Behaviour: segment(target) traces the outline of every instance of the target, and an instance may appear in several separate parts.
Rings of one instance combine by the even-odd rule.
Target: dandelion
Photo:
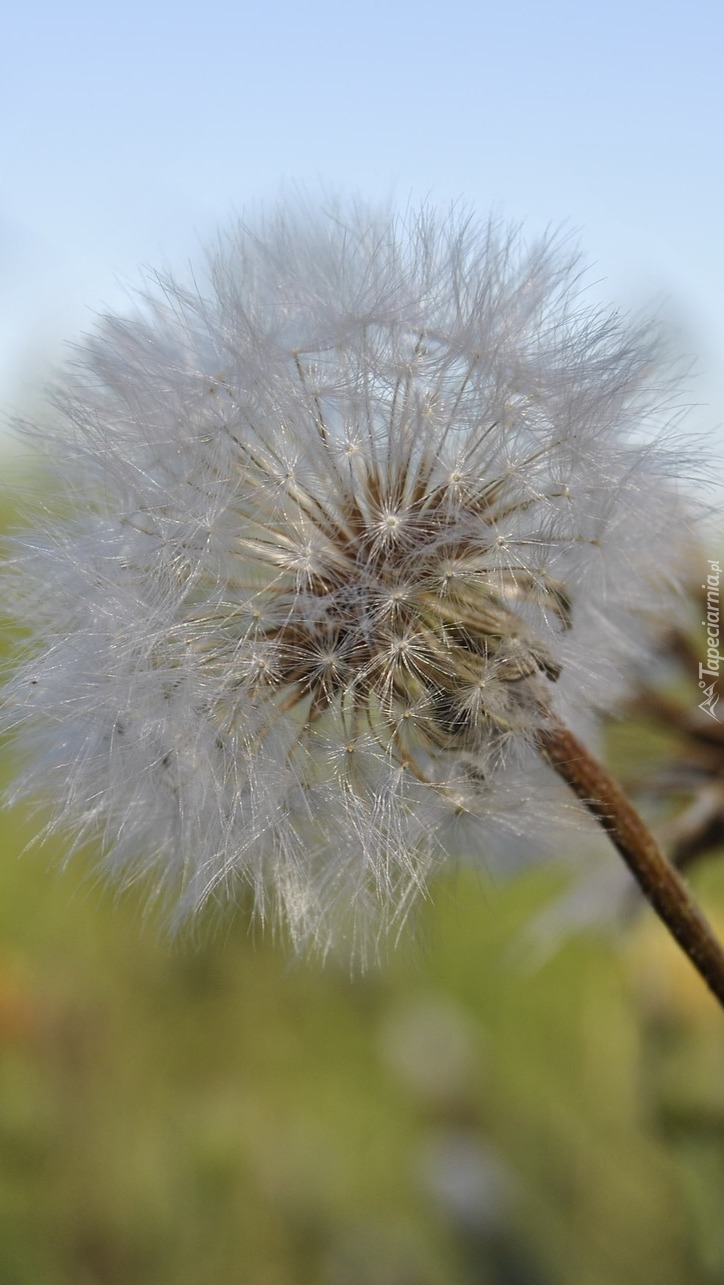
[[[402,921],[434,870],[456,847],[479,859],[496,828],[531,838],[547,821],[532,781],[541,756],[586,801],[630,862],[648,845],[580,738],[623,692],[653,615],[668,600],[660,550],[673,553],[684,518],[671,481],[678,458],[658,440],[662,385],[656,341],[649,331],[580,304],[576,259],[547,244],[526,250],[516,237],[463,217],[423,212],[406,220],[342,206],[325,215],[289,209],[220,243],[203,293],[159,280],[132,319],[109,318],[82,350],[59,401],[65,425],[44,442],[76,512],[19,541],[15,611],[35,631],[34,651],[7,688],[5,722],[17,728],[25,763],[16,789],[54,802],[51,825],[69,833],[75,846],[100,835],[107,869],[125,882],[152,873],[180,918],[250,887],[258,915],[285,923],[296,944],[346,937],[352,950]],[[715,942],[703,970],[713,984]]]

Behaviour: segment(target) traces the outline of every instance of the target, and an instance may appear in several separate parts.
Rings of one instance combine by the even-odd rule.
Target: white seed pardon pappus
[[[31,654],[5,687],[3,723],[15,729],[24,763],[14,795],[41,797],[73,848],[97,837],[107,869],[125,883],[149,875],[177,918],[251,890],[258,915],[286,926],[295,944],[326,948],[337,937],[354,953],[400,923],[438,865],[451,854],[482,861],[496,832],[532,838],[549,823],[534,766],[536,737],[552,715],[580,726],[620,695],[670,588],[668,572],[683,523],[671,482],[678,459],[665,445],[664,383],[652,331],[582,303],[576,259],[547,244],[526,248],[516,235],[467,217],[424,211],[404,219],[343,203],[328,213],[295,207],[231,232],[212,257],[208,288],[199,292],[159,279],[129,319],[108,317],[80,351],[58,399],[63,422],[41,438],[76,513],[15,540],[11,610],[32,632]]]

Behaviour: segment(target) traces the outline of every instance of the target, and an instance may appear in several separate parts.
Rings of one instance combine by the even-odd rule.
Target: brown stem
[[[539,743],[543,755],[599,822],[630,869],[645,896],[724,1008],[724,950],[677,872],[668,861],[637,812],[604,767],[564,724],[553,723],[540,734]]]

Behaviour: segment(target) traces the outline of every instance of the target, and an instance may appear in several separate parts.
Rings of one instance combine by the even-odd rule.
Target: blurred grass
[[[94,882],[84,858],[58,877],[59,847],[21,852],[33,833],[27,816],[6,812],[0,823],[0,1285],[531,1285],[720,1285],[724,1277],[724,1020],[699,980],[647,913],[622,938],[574,934],[534,967],[525,928],[560,892],[563,872],[540,868],[500,887],[469,874],[439,881],[415,936],[405,938],[382,971],[352,980],[339,965],[293,964],[274,944],[250,933],[242,916],[215,939],[170,943],[159,937],[134,893],[116,899]],[[703,867],[693,879],[707,910],[724,927],[724,862]]]

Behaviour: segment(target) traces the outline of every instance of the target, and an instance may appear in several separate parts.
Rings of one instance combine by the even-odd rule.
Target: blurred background
[[[48,368],[64,358],[66,347],[105,309],[123,309],[145,266],[184,271],[210,237],[234,215],[300,186],[313,193],[336,191],[392,200],[400,207],[425,199],[445,206],[457,199],[525,226],[531,235],[562,226],[580,240],[591,268],[588,288],[625,307],[658,307],[675,331],[675,347],[698,362],[690,399],[706,406],[695,415],[700,427],[716,429],[724,418],[724,247],[721,230],[724,183],[722,48],[724,13],[715,0],[615,0],[586,6],[572,0],[512,0],[507,5],[468,0],[369,0],[362,6],[342,6],[333,0],[253,5],[245,0],[172,3],[167,0],[127,0],[124,5],[96,5],[87,0],[28,0],[4,14],[0,59],[0,395],[7,408],[36,399]]]
[[[3,812],[0,828],[0,1285],[700,1285],[722,1285],[724,1265],[724,1025],[713,1001],[650,916],[629,911],[597,929],[564,931],[532,950],[529,925],[550,920],[571,874],[554,863],[504,883],[490,875],[450,874],[381,971],[351,979],[342,964],[292,963],[283,948],[251,932],[242,913],[220,933],[168,942],[132,893],[116,900],[92,878],[92,853],[59,878],[60,847],[28,848],[36,823],[22,813]],[[356,10],[312,0],[306,5],[126,3],[124,7],[29,2],[4,15],[0,63],[0,404],[0,468],[6,480],[3,525],[15,523],[13,481],[23,450],[9,428],[13,414],[44,414],[45,385],[100,312],[124,308],[146,265],[186,273],[219,224],[297,187],[407,202],[461,200],[538,232],[562,225],[580,240],[591,268],[587,287],[597,298],[664,314],[675,350],[694,361],[688,423],[717,477],[724,441],[724,330],[722,10],[712,3],[507,4],[369,2]],[[610,734],[611,763],[624,776],[675,752],[640,711]],[[712,845],[690,876],[707,911],[724,930],[724,861]]]

